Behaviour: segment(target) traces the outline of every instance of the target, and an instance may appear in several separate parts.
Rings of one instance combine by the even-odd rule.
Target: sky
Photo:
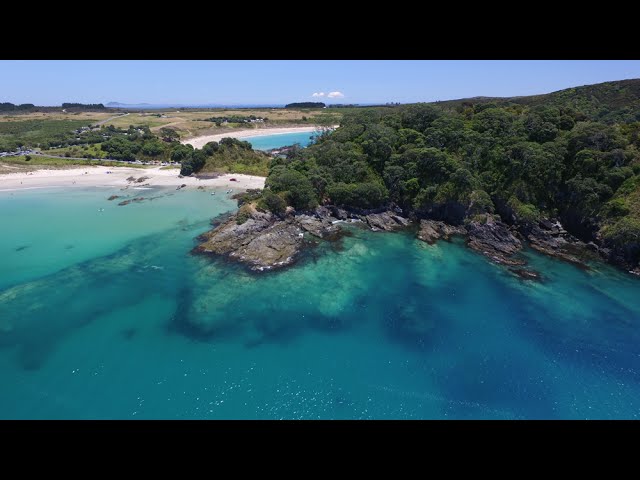
[[[562,60],[542,61],[474,60],[468,61],[418,60],[414,61],[386,60],[242,60],[234,61],[150,60],[98,61],[72,60],[57,61],[13,60],[0,62],[0,102],[31,103],[38,105],[59,105],[63,102],[102,103],[110,102],[164,104],[281,104],[305,101],[322,101],[326,103],[372,103],[433,101],[479,96],[513,96],[546,93],[575,86],[640,77],[640,60],[580,61]]]

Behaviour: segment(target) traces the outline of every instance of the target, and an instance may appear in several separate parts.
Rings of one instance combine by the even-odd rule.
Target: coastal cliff
[[[393,231],[410,226],[412,222],[392,211],[374,212],[363,214],[350,213],[336,208],[319,207],[311,211],[297,213],[291,210],[287,215],[280,216],[258,209],[253,203],[242,206],[241,211],[226,218],[212,230],[202,235],[198,239],[201,243],[193,249],[192,253],[199,254],[219,255],[242,263],[255,271],[262,271],[276,269],[290,265],[296,261],[302,249],[310,243],[305,234],[328,241],[336,241],[340,236],[342,223],[354,223],[375,231]]]
[[[299,258],[302,251],[320,241],[337,241],[343,233],[343,225],[350,224],[373,231],[388,232],[414,228],[418,239],[432,245],[441,240],[448,241],[455,236],[464,238],[467,246],[492,262],[503,266],[513,273],[527,280],[539,280],[543,277],[539,272],[529,269],[525,257],[520,254],[525,246],[545,254],[587,269],[586,261],[599,258],[606,259],[606,252],[600,251],[596,246],[579,241],[564,230],[558,221],[542,220],[539,225],[528,226],[526,230],[503,222],[498,215],[487,214],[475,216],[462,225],[452,225],[442,220],[422,219],[404,217],[397,207],[381,211],[351,211],[331,206],[322,206],[310,211],[300,212],[290,209],[282,216],[257,208],[255,204],[244,204],[237,213],[226,215],[214,223],[215,228],[199,237],[200,244],[193,249],[192,253],[225,257],[243,264],[255,271],[269,271],[292,265]]]

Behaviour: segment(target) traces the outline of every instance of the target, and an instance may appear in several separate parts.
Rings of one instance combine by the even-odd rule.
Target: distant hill
[[[89,110],[101,110],[106,108],[103,104],[92,104],[72,103],[62,103],[62,109]]]
[[[231,104],[227,105],[210,103],[208,104],[151,104],[147,103],[133,104],[129,104],[117,102],[108,102],[106,105],[107,108],[119,109],[142,110],[184,109],[246,109],[269,108],[282,108],[285,106],[281,104]]]
[[[323,108],[327,105],[326,104],[322,102],[300,102],[296,103],[292,103],[285,105],[285,108]]]
[[[135,104],[129,104],[117,102],[109,102],[104,105],[109,108],[135,108],[149,106],[152,105],[147,103]]]
[[[430,102],[441,107],[455,109],[460,112],[465,108],[473,105],[494,104],[498,107],[504,107],[509,105],[544,106],[560,107],[574,110],[584,115],[586,119],[607,123],[624,122],[632,122],[640,119],[640,79],[630,79],[570,88],[546,94],[514,97],[477,97],[435,102]]]
[[[105,106],[102,104],[93,104],[71,103],[62,103],[61,107],[55,106],[37,106],[33,104],[20,104],[18,105],[7,102],[0,103],[0,112],[8,112],[23,113],[33,111],[40,111],[44,112],[57,111],[61,109],[76,111],[85,111],[104,110]]]

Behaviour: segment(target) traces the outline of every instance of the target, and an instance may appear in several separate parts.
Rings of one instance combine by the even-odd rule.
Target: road
[[[94,125],[98,126],[117,118],[123,117],[129,115],[129,113],[125,113],[123,114],[114,116],[96,123]]]

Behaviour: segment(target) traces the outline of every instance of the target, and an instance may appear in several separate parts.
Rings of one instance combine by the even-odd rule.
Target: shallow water
[[[258,150],[268,150],[292,145],[297,143],[304,147],[308,146],[311,142],[315,132],[294,132],[292,133],[265,135],[241,138],[241,140],[247,141],[252,144],[252,148]]]
[[[155,199],[125,206],[105,200],[118,189],[0,193],[0,221],[4,227],[0,242],[0,377],[4,386],[0,401],[0,418],[636,418],[640,412],[640,281],[600,264],[588,272],[529,251],[530,263],[544,275],[544,283],[525,283],[456,242],[428,246],[407,233],[376,233],[353,228],[340,244],[321,244],[309,250],[298,264],[288,270],[257,275],[229,262],[189,255],[196,236],[209,228],[210,217],[236,207],[222,191],[214,197],[203,191],[156,189],[142,194]]]

